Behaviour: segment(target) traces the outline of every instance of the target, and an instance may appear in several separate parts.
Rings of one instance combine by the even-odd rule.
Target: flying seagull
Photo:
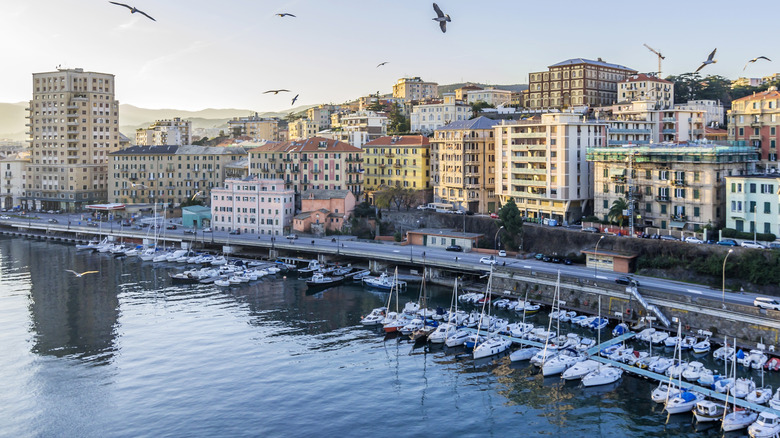
[[[743,69],[743,71],[745,70],[748,65],[748,64],[753,63],[760,59],[763,59],[771,62],[771,59],[768,58],[764,56],[759,56],[757,57],[752,59],[748,61]]]
[[[298,98],[299,94],[298,94],[292,99],[291,106],[294,105]]]
[[[451,22],[450,16],[448,14],[444,14],[436,3],[433,3],[433,8],[437,14],[437,18],[433,18],[434,21],[438,21],[441,29],[443,33],[446,33],[446,22]]]
[[[125,7],[129,9],[131,13],[139,13],[145,16],[153,21],[157,21],[155,19],[144,12],[140,10],[135,7],[127,5],[127,4],[110,1],[109,2],[109,3]]]
[[[281,92],[288,92],[291,90],[283,89],[278,89],[274,90],[269,90],[264,92],[263,94],[273,93],[275,95]]]
[[[716,47],[709,55],[706,61],[704,61],[700,67],[694,72],[697,73],[701,70],[706,66],[710,64],[716,63],[718,61],[713,59],[717,50],[717,48]]]
[[[383,62],[380,63],[376,66],[377,68],[384,65],[388,63],[387,61]]]
[[[296,17],[297,16],[289,13],[278,13],[274,15],[284,18],[282,17],[288,16],[292,17]]]
[[[202,195],[203,192],[202,191],[198,191],[192,196],[191,200],[194,201],[198,196]]]
[[[87,271],[80,273],[77,272],[72,270],[66,270],[66,272],[70,272],[74,274],[77,277],[81,277],[85,275],[95,273],[99,273],[99,271]]]

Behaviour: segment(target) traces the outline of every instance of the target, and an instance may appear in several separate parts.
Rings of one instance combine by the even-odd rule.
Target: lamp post
[[[605,236],[601,235],[595,246],[594,257],[594,282],[597,277],[598,261],[598,248],[599,244],[601,241]]]
[[[722,269],[722,308],[724,309],[726,308],[725,303],[725,272],[726,262],[728,258],[728,257],[733,251],[733,249],[729,249],[729,250],[727,254],[724,258]]]
[[[497,238],[500,231],[506,227],[502,226],[504,225],[500,226],[496,233],[494,237],[494,250],[497,250]]]

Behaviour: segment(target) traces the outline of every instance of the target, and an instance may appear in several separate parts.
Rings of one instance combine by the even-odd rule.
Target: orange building
[[[327,231],[344,231],[344,226],[348,223],[356,204],[356,198],[350,190],[310,190],[302,193],[301,198],[301,208],[302,212],[295,216],[293,222],[293,230],[303,233],[323,234]]]

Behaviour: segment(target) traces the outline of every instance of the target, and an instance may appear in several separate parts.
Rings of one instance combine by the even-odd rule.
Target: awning
[[[90,205],[86,206],[87,209],[94,210],[106,211],[111,210],[125,210],[125,204],[112,203],[110,204],[100,204]]]
[[[675,228],[684,228],[686,224],[686,222],[682,221],[671,221],[670,223],[670,227]]]

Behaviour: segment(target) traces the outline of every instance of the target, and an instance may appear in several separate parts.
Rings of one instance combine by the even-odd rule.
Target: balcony
[[[68,138],[67,141],[67,143],[78,143],[79,140],[75,138]]]
[[[677,121],[676,120],[674,117],[664,117],[660,120],[663,122],[669,123],[673,123]]]
[[[626,183],[626,176],[624,175],[615,175],[611,177],[611,180],[614,182]]]
[[[312,169],[311,168],[310,173],[314,174],[318,174],[322,172],[322,170],[320,169],[314,168],[316,169]]]
[[[676,180],[671,180],[671,184],[674,186],[678,187],[682,187],[686,186],[686,181],[683,179],[674,179]]]
[[[272,157],[271,157],[267,159],[269,160],[267,161],[272,162],[276,162],[276,158]]]
[[[390,158],[394,157],[395,155],[394,153],[390,152],[389,152],[385,154],[385,157]]]
[[[402,167],[401,163],[396,163],[392,165],[394,166],[393,167],[397,168],[401,168]]]
[[[687,215],[681,214],[672,214],[671,216],[670,214],[670,219],[674,221],[686,221],[687,219]]]
[[[676,134],[676,130],[674,129],[664,129],[660,132],[662,132],[662,134],[672,134],[670,135]]]
[[[647,134],[647,135],[651,134],[651,130],[649,129],[609,129],[608,133],[613,134]]]
[[[659,202],[671,202],[671,200],[669,196],[656,196],[656,201]]]
[[[283,162],[291,163],[293,160],[290,158],[283,158],[282,161]]]
[[[510,133],[510,137],[513,138],[546,138],[547,134],[546,132],[519,132],[517,133]]]

